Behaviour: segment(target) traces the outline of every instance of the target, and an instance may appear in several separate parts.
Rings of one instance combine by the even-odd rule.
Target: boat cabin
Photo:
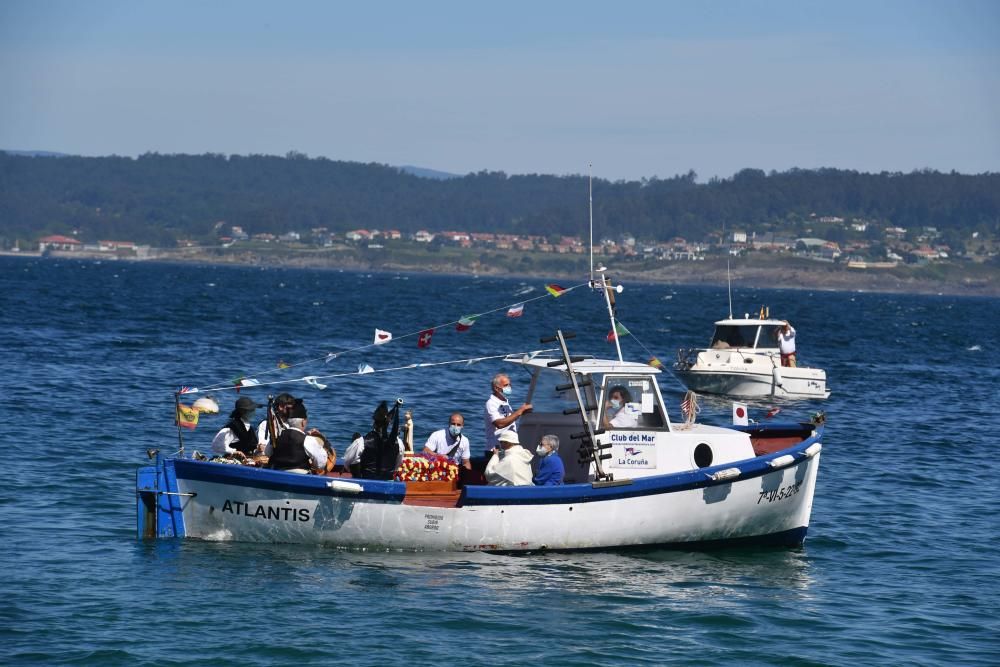
[[[709,460],[715,463],[746,458],[753,455],[748,436],[736,431],[700,424],[674,426],[671,422],[657,380],[660,370],[641,363],[586,358],[573,364],[581,399],[598,444],[608,446],[602,451],[610,456],[603,461],[603,468],[617,479],[636,478],[709,466],[702,454],[696,459],[694,452],[702,444],[701,452],[710,451]],[[585,428],[574,386],[564,368],[548,366],[555,358],[539,357],[506,360],[524,367],[532,375],[526,402],[533,404],[533,411],[521,417],[518,427],[521,443],[527,448],[533,448],[543,435],[552,434],[560,438],[559,454],[566,469],[565,483],[594,481],[594,464],[586,460],[581,461],[580,444]],[[628,416],[627,420],[608,420],[609,396],[615,390],[625,393],[626,403],[621,408]]]
[[[780,320],[765,320],[746,318],[742,319],[728,319],[717,321],[712,339],[709,348],[716,349],[743,348],[748,349],[765,349],[772,350],[777,348],[773,334],[776,329],[785,323]]]

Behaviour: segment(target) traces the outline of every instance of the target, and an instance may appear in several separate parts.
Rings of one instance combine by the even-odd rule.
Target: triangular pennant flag
[[[308,384],[319,390],[323,390],[327,388],[328,385],[319,383],[316,376],[307,376],[302,379]]]
[[[288,363],[282,360],[279,360],[277,364],[277,368],[282,369],[286,369],[290,367]]]
[[[177,425],[189,429],[193,429],[197,426],[199,415],[199,411],[190,406],[188,406],[178,403],[176,413],[176,421]]]
[[[662,362],[655,356],[650,359],[647,362],[648,365],[655,368],[660,369],[663,367]]]
[[[430,346],[434,330],[433,328],[419,332],[417,342],[418,348],[425,348]]]
[[[610,331],[606,338],[607,342],[613,342],[617,338],[621,336],[627,335],[630,333],[625,326],[620,323],[616,321],[614,330]]]
[[[240,381],[240,386],[245,387],[253,386],[257,386],[261,383],[259,381],[253,378],[242,378]]]
[[[554,297],[558,297],[565,293],[566,289],[556,284],[546,284],[545,288],[548,292],[548,293]]]
[[[374,373],[374,368],[366,363],[362,362],[358,367],[358,373],[363,374]]]
[[[373,345],[379,345],[387,343],[392,339],[392,335],[390,332],[386,331],[376,328],[375,333]]]
[[[505,316],[513,318],[522,317],[524,309],[524,303],[513,305],[507,312]]]
[[[458,322],[456,326],[456,330],[460,332],[469,330],[475,322],[478,316],[463,316]]]

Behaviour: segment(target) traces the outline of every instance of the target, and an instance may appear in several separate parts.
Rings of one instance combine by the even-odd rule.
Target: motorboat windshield
[[[766,346],[766,338],[758,341],[758,336],[762,327],[757,323],[752,324],[717,324],[715,330],[710,347],[714,349],[739,348],[756,348],[759,342],[762,347]]]

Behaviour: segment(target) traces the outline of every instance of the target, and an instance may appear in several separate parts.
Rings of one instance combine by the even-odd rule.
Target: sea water
[[[353,432],[367,430],[376,402],[401,397],[414,415],[417,447],[456,410],[464,412],[475,450],[482,445],[482,409],[500,361],[467,359],[535,350],[558,328],[573,332],[572,353],[613,354],[603,302],[582,287],[556,299],[544,296],[546,279],[486,278],[11,258],[0,258],[5,436],[0,498],[0,663],[97,665],[444,664],[552,665],[717,664],[811,665],[996,664],[1000,661],[998,438],[997,400],[1000,303],[997,299],[734,288],[735,311],[757,313],[762,305],[797,328],[800,363],[826,368],[832,396],[824,402],[750,402],[751,419],[779,406],[781,418],[804,419],[825,411],[827,427],[809,534],[803,548],[529,555],[351,552],[312,546],[135,539],[134,471],[149,462],[146,451],[174,452],[180,446],[173,420],[173,392],[180,386],[230,385],[240,376],[267,382],[316,375],[327,388],[277,384],[242,391],[259,402],[284,389],[305,397],[311,424],[326,432],[342,454]],[[626,360],[673,362],[677,348],[703,346],[728,307],[724,288],[626,284],[616,309],[631,335],[620,338]],[[213,392],[223,411],[182,434],[185,451],[206,450],[237,396],[229,389]],[[731,419],[731,400],[702,398],[702,421],[724,424]],[[675,420],[683,387],[667,372],[660,385]],[[528,377],[513,367],[514,404],[525,397]],[[380,371],[417,363],[425,368],[357,375],[362,362]],[[393,333],[393,343],[370,348],[376,327]],[[482,313],[469,331],[454,331],[458,318]],[[435,328],[430,347],[417,348],[417,333]],[[526,303],[522,318],[505,317],[508,305]]]

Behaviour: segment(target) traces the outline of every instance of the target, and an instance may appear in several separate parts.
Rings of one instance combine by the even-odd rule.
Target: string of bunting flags
[[[582,283],[565,288],[556,284],[546,284],[544,294],[479,313],[462,315],[459,319],[397,336],[390,331],[375,327],[374,336],[371,343],[340,351],[327,353],[323,356],[293,363],[280,359],[275,368],[258,371],[249,375],[239,375],[228,383],[200,389],[192,387],[184,387],[177,394],[236,389],[237,393],[241,388],[273,385],[301,381],[317,389],[324,389],[328,386],[318,380],[336,376],[321,376],[311,375],[300,378],[286,379],[269,382],[262,382],[257,378],[278,372],[282,372],[300,366],[321,361],[328,363],[344,355],[376,346],[384,345],[415,336],[418,349],[430,347],[435,332],[453,325],[457,332],[464,332],[470,330],[477,320],[487,315],[499,312],[505,312],[506,316],[512,318],[523,317],[527,303],[546,298],[558,298],[580,287],[588,286],[590,283]],[[370,365],[363,362],[358,367],[357,374],[365,374],[375,371]]]

